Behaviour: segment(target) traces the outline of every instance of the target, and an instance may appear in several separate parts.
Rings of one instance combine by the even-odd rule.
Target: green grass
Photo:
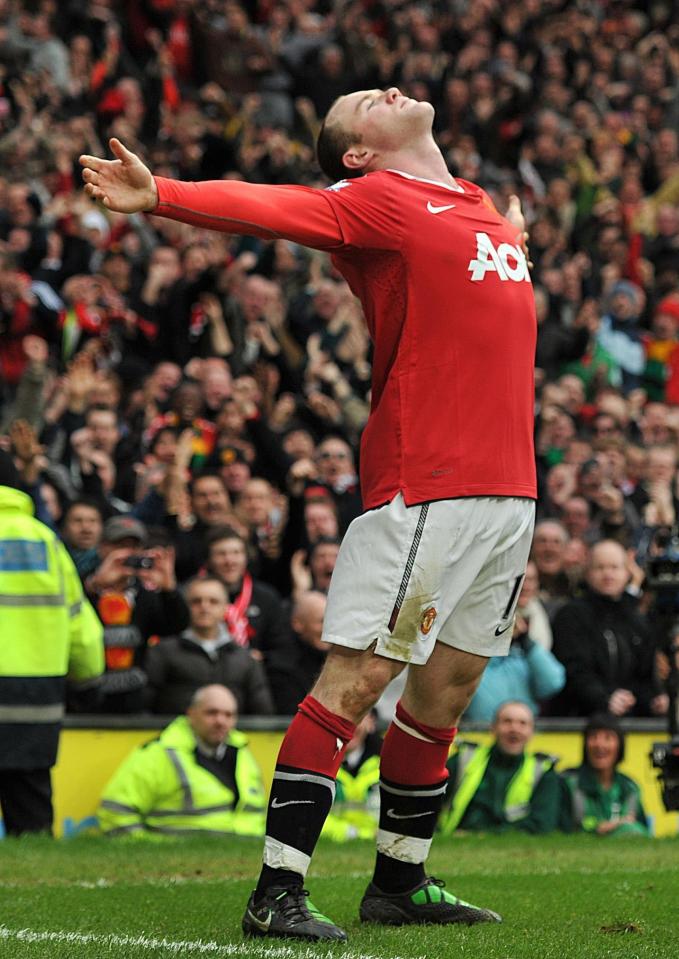
[[[206,838],[152,842],[106,840],[89,836],[57,842],[31,837],[0,842],[0,958],[5,959],[145,959],[200,956],[287,959],[362,956],[409,959],[451,957],[463,959],[670,959],[679,954],[679,841],[558,836],[542,838],[464,836],[436,842],[429,863],[432,873],[446,880],[450,889],[469,901],[495,908],[506,917],[501,926],[384,929],[359,925],[356,909],[373,862],[370,843],[320,846],[307,882],[316,905],[348,931],[350,944],[329,949],[270,940],[243,946],[239,921],[260,859],[260,842]],[[17,932],[94,934],[94,940],[38,939],[16,938]],[[164,945],[119,941],[125,936],[167,941]],[[171,944],[184,941],[182,950]]]

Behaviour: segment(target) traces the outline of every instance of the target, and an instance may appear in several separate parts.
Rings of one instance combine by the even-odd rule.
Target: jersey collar
[[[462,186],[458,184],[452,185],[444,183],[440,181],[432,180],[419,177],[413,175],[399,170],[388,168],[386,172],[392,172],[401,176],[407,179],[425,183],[442,187],[452,192],[464,193],[465,192]]]

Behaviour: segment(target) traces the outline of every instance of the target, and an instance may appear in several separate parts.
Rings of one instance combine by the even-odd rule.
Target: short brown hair
[[[361,141],[360,136],[350,131],[344,130],[337,122],[328,124],[324,119],[318,135],[316,147],[318,164],[323,172],[333,183],[343,179],[354,178],[362,175],[362,171],[348,168],[343,163],[343,155],[350,146]]]

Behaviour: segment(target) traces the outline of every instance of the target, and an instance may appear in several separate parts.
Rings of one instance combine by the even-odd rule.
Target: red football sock
[[[436,728],[421,723],[409,714],[399,701],[396,708],[395,716],[386,734],[381,754],[380,777],[391,782],[409,785],[427,785],[439,782],[447,778],[446,762],[448,758],[449,750],[457,732],[456,728]]]
[[[333,713],[311,696],[307,696],[289,727],[280,749],[274,774],[267,819],[263,865],[257,888],[257,895],[261,896],[269,887],[299,881],[305,875],[312,854],[335,796],[335,779],[347,746],[356,728],[352,722]]]
[[[373,882],[382,892],[399,893],[416,888],[425,878],[425,863],[446,789],[448,752],[456,732],[454,728],[442,729],[422,724],[410,715],[399,702],[392,722],[386,735],[381,753],[380,774],[380,816],[377,837],[377,852]]]
[[[333,713],[308,694],[298,708],[298,712],[289,727],[278,755],[277,764],[317,772],[334,779],[342,762],[346,746],[354,734],[355,726],[351,721]]]

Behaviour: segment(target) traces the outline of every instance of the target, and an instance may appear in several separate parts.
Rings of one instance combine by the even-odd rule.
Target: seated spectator
[[[185,716],[177,717],[156,739],[139,747],[127,757],[104,789],[98,812],[99,825],[108,836],[130,835],[143,837],[153,833],[188,834],[205,831],[211,834],[263,836],[264,832],[266,803],[260,771],[247,745],[247,738],[235,728],[238,716],[235,698],[226,687],[215,684],[196,689]]]
[[[105,523],[98,551],[101,562],[85,581],[85,591],[104,626],[106,671],[102,679],[98,712],[126,713],[139,712],[144,708],[147,681],[144,669],[149,639],[153,636],[169,636],[189,624],[189,610],[183,597],[177,588],[174,571],[174,549],[161,547],[146,549],[147,531],[142,523],[130,516],[115,516]]]
[[[321,640],[326,603],[326,595],[310,590],[300,596],[294,604],[291,618],[292,632],[292,649],[283,651],[271,656],[267,665],[267,671],[278,715],[295,715],[298,705],[311,689],[324,662],[329,645]]]
[[[610,714],[600,713],[590,718],[583,734],[583,761],[579,767],[566,770],[561,776],[567,787],[563,798],[562,827],[567,832],[592,832],[598,835],[649,835],[647,820],[642,804],[640,788],[636,782],[617,769],[624,758],[625,744],[624,734],[617,719]]]
[[[460,741],[447,764],[449,774],[448,789],[439,824],[440,830],[446,835],[461,830],[503,832],[513,830],[537,834],[553,831],[558,827],[562,787],[554,767],[558,758],[527,750],[534,731],[534,719],[530,708],[524,703],[508,701],[497,709],[491,728],[495,738],[491,745],[485,746]]]
[[[373,709],[356,727],[353,737],[347,745],[345,757],[337,775],[335,797],[331,811],[324,825],[322,835],[337,842],[354,838],[371,839],[375,838],[379,816],[379,757],[383,738],[376,732],[376,713]]]
[[[239,713],[269,715],[273,713],[273,704],[263,666],[235,641],[225,625],[228,602],[226,588],[220,580],[213,576],[192,579],[184,589],[190,612],[189,628],[178,635],[161,642],[149,650],[146,665],[149,686],[148,704],[153,712],[170,715],[185,711],[198,687],[218,683],[228,687],[236,697]]]
[[[625,591],[630,578],[626,554],[621,544],[606,539],[591,549],[586,576],[587,589],[582,596],[569,602],[560,609],[553,622],[554,645],[553,652],[566,668],[566,686],[556,705],[557,714],[584,716],[596,711],[607,711],[617,715],[663,715],[667,710],[667,697],[662,693],[654,672],[655,638],[648,620],[639,612],[637,598]]]
[[[563,689],[565,682],[565,669],[552,653],[532,639],[530,619],[517,612],[512,639],[508,655],[491,658],[465,714],[466,720],[480,722],[491,722],[499,705],[508,701],[509,696],[528,705],[534,715],[539,713],[541,703],[549,700]]]
[[[86,579],[100,563],[100,557],[98,551],[103,529],[103,518],[101,510],[94,500],[79,499],[69,504],[64,513],[60,529],[62,539],[71,557],[82,580]]]
[[[208,555],[207,569],[209,573],[219,578],[226,587],[229,601],[226,612],[226,624],[233,639],[237,644],[249,650],[255,658],[266,661],[269,652],[289,644],[289,631],[280,596],[272,587],[252,577],[247,567],[248,559],[246,542],[237,532],[225,526],[207,535]]]

